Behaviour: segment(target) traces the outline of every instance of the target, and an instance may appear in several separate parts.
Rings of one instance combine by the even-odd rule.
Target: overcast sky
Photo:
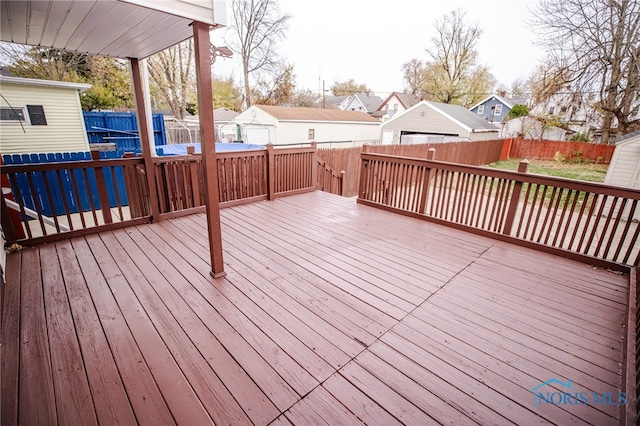
[[[282,12],[292,15],[286,39],[280,45],[279,53],[288,62],[294,64],[297,88],[319,91],[323,79],[327,89],[336,81],[344,81],[352,78],[359,84],[364,83],[381,97],[403,89],[402,64],[413,58],[426,59],[425,50],[435,32],[433,28],[434,19],[454,9],[460,8],[467,13],[466,20],[470,22],[477,21],[483,32],[478,45],[480,63],[487,65],[498,81],[508,87],[516,78],[526,78],[543,55],[542,51],[533,44],[534,32],[526,23],[537,1],[523,0],[499,0],[495,1],[453,0],[444,1],[416,0],[373,1],[369,0],[324,0],[320,1],[278,0]],[[217,75],[229,75],[234,69],[236,82],[241,81],[237,60],[219,59],[214,69]],[[212,41],[217,45],[227,44],[223,29],[212,32]],[[229,11],[228,25],[232,24]]]

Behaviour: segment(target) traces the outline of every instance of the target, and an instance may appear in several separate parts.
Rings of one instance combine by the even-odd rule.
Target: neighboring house
[[[76,152],[89,150],[88,140],[85,128],[79,94],[92,86],[86,84],[30,79],[0,75],[0,139],[0,153],[5,154]]]
[[[364,112],[370,114],[377,111],[383,100],[379,97],[374,95],[358,94],[354,94],[344,99],[339,105],[339,109],[346,111],[359,111]]]
[[[383,144],[395,144],[408,143],[425,143],[442,142],[452,140],[461,140],[472,141],[497,139],[499,130],[482,118],[461,106],[427,101],[422,101],[401,113],[396,114],[393,118],[381,125],[381,139]]]
[[[330,95],[328,96],[324,96],[318,103],[318,107],[322,108],[333,109],[340,109],[340,106],[342,103],[349,96],[334,96]]]
[[[616,147],[608,168],[604,183],[609,185],[640,189],[640,130],[619,138],[615,143]],[[633,219],[640,220],[640,208],[637,208]]]
[[[575,133],[591,133],[593,136],[593,130],[600,127],[601,117],[599,113],[589,106],[581,93],[572,91],[570,87],[567,87],[564,92],[559,92],[550,96],[549,98],[539,103],[530,109],[530,115],[543,118],[555,118],[561,125],[561,127],[565,127]]]
[[[377,143],[379,136],[379,121],[363,112],[355,111],[344,111],[332,109],[254,105],[235,117],[235,123],[241,133],[243,142],[251,144],[263,144],[271,143],[275,145],[292,144],[304,144],[314,141],[318,143],[351,141],[357,145]]]
[[[385,112],[388,117],[387,119],[393,118],[394,115],[402,112],[417,104],[422,100],[420,96],[398,92],[393,92],[386,98],[378,108],[378,111]]]
[[[515,104],[527,105],[527,100],[523,98],[507,98],[497,95],[491,95],[469,109],[474,113],[488,121],[494,123],[503,121]]]
[[[225,108],[216,108],[214,111],[214,126],[216,134],[216,142],[233,142],[241,139],[240,136],[236,130],[235,119],[239,114],[238,112]]]
[[[569,135],[576,133],[565,128],[552,125],[544,118],[529,115],[527,116],[517,117],[502,123],[502,127],[500,133],[500,138],[515,138],[517,137],[527,139],[566,140]]]

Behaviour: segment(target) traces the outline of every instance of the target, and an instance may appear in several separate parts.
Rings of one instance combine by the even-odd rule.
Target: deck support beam
[[[153,222],[160,221],[160,216],[158,198],[155,186],[154,168],[152,163],[153,149],[155,145],[153,141],[153,129],[149,127],[151,110],[147,107],[146,99],[149,95],[148,91],[144,91],[146,79],[142,75],[142,68],[139,60],[135,58],[129,58],[137,113],[136,115],[140,138],[140,143],[144,160],[144,167],[148,189],[151,212]]]
[[[216,278],[226,275],[224,271],[220,219],[219,192],[216,155],[215,149],[213,105],[212,94],[210,40],[209,32],[211,27],[207,24],[195,21],[193,25],[196,74],[201,147],[204,176],[204,183],[208,236],[212,268],[211,275]]]

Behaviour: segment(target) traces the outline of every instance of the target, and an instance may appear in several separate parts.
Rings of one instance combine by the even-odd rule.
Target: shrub
[[[524,105],[520,104],[515,104],[509,112],[506,119],[510,119],[528,115],[530,113],[529,112],[528,108]]]
[[[559,151],[557,151],[554,156],[554,161],[557,163],[562,163],[566,162],[566,157]]]
[[[571,141],[586,142],[587,142],[590,140],[588,132],[583,132],[585,133],[579,132],[581,133],[577,133],[572,136]]]

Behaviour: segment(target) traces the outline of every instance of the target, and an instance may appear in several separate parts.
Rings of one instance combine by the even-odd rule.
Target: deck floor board
[[[222,209],[221,220],[226,278],[212,279],[204,213],[82,237],[9,254],[2,312],[2,410],[2,424],[32,423],[211,424],[297,425],[316,424],[578,424],[618,425],[620,410],[615,404],[546,404],[536,398],[533,391],[544,385],[547,392],[565,392],[562,386],[547,380],[572,381],[572,392],[599,393],[619,392],[628,278],[565,259],[361,205],[350,199],[317,192]]]

